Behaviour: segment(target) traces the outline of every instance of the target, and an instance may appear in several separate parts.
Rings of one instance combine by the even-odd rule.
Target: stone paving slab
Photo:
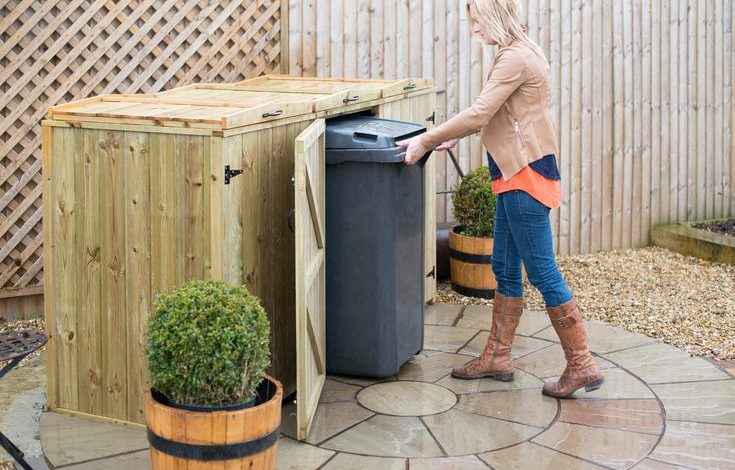
[[[463,309],[463,305],[447,304],[433,304],[426,307],[425,312],[425,323],[428,325],[453,326],[458,319]]]
[[[62,414],[47,412],[42,415],[40,433],[44,452],[54,466],[68,465],[87,461],[106,456],[113,456],[148,449],[148,445],[145,430],[68,416]]]
[[[545,468],[578,470],[613,469],[658,470],[689,469],[735,469],[735,378],[712,363],[673,347],[606,325],[590,322],[590,344],[606,380],[602,388],[590,393],[579,392],[576,400],[557,400],[542,396],[541,385],[562,373],[565,364],[562,350],[545,313],[525,312],[517,339],[515,381],[499,382],[489,379],[466,381],[450,377],[452,367],[466,362],[480,352],[489,328],[490,308],[435,305],[426,310],[426,349],[402,367],[397,376],[381,379],[331,376],[326,382],[311,435],[305,443],[294,440],[295,410],[292,404],[283,409],[282,437],[278,444],[278,469],[378,470],[509,469]],[[144,431],[45,412],[41,424],[41,440],[50,463],[74,470],[96,469],[144,470],[150,466]]]

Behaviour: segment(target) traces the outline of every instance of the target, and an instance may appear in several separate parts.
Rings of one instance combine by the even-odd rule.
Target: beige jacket
[[[428,148],[433,148],[445,141],[470,135],[480,131],[483,144],[501,171],[506,181],[530,163],[550,154],[558,155],[558,143],[551,117],[550,105],[551,101],[549,64],[528,46],[516,40],[507,46],[499,49],[492,63],[487,81],[472,105],[446,122],[421,136],[421,143]]]

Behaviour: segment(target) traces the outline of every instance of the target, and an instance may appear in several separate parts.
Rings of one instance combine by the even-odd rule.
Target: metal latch
[[[232,178],[239,175],[244,171],[240,169],[236,170],[231,169],[231,165],[226,165],[225,167],[224,180],[224,184],[229,186],[230,182],[231,178]]]
[[[426,275],[426,278],[436,278],[436,266],[433,266],[431,271]]]
[[[436,115],[435,110],[430,117],[426,118],[426,122],[430,122],[434,124],[436,123]]]

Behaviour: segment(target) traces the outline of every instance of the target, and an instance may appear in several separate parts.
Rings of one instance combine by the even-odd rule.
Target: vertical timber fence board
[[[648,245],[651,225],[696,218],[726,217],[735,213],[735,142],[732,130],[735,52],[732,36],[733,2],[721,0],[522,0],[529,35],[538,42],[550,61],[552,78],[552,111],[561,145],[559,159],[564,195],[563,208],[551,213],[556,247],[560,255]],[[437,124],[471,104],[485,78],[494,51],[471,38],[463,2],[443,0],[412,1],[362,0],[290,0],[290,11],[299,13],[290,17],[290,74],[371,78],[400,78],[417,75],[435,78],[437,87]],[[486,164],[479,141],[475,136],[456,147],[464,171]],[[453,189],[459,178],[449,158],[437,159],[437,191]],[[437,222],[453,221],[451,197],[443,195],[437,198]],[[330,48],[312,46],[329,43]]]

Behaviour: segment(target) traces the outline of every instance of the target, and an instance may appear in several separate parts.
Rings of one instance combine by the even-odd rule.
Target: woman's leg
[[[559,381],[545,384],[543,390],[544,394],[559,397],[569,397],[578,389],[584,387],[589,391],[599,388],[603,379],[589,351],[586,333],[576,301],[558,268],[553,250],[553,241],[548,208],[523,191],[513,191],[505,202],[505,210],[511,235],[523,261],[530,281],[542,294],[553,326],[559,337],[567,359],[567,366]]]
[[[508,200],[508,193],[502,193],[497,196],[496,205],[496,212],[493,236],[492,268],[497,284],[496,292],[506,297],[523,298],[522,268],[522,260],[512,236],[508,218],[505,207]]]
[[[492,267],[498,283],[495,293],[490,333],[485,348],[479,357],[462,366],[453,368],[452,377],[463,379],[474,379],[490,377],[500,381],[511,381],[514,375],[511,354],[512,341],[523,310],[521,263],[521,259],[510,233],[504,207],[504,198],[502,193],[497,201],[492,262]]]
[[[517,190],[509,192],[505,204],[505,209],[512,240],[526,269],[529,280],[541,293],[547,305],[555,307],[571,300],[573,296],[564,278],[558,269],[553,248],[553,236],[549,217],[550,209],[539,202],[525,192]]]

